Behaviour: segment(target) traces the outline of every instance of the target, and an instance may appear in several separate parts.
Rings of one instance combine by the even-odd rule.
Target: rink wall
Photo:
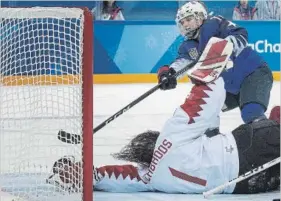
[[[94,21],[94,51],[93,55],[94,61],[93,75],[94,79],[94,83],[101,83],[105,84],[116,83],[144,83],[157,82],[157,78],[156,73],[158,68],[163,65],[168,64],[176,58],[178,48],[183,39],[179,34],[174,22],[172,21]],[[67,62],[76,58],[76,55],[66,54],[60,54],[58,58],[62,58],[55,62],[51,59],[46,61],[46,54],[52,58],[56,58],[54,51],[45,53],[38,49],[34,48],[29,58],[18,59],[17,62],[12,62],[10,68],[4,72],[4,78],[2,84],[7,85],[19,85],[36,83],[39,84],[52,84],[56,83],[63,84],[72,84],[77,83],[79,79],[75,75],[79,70],[72,68],[68,68]],[[274,80],[280,80],[280,21],[239,21],[238,24],[244,27],[248,30],[249,40],[249,45],[259,53],[266,60],[273,72]],[[44,61],[44,65],[40,66],[34,63],[34,55],[40,55]],[[56,44],[55,48],[59,48],[60,44]],[[186,77],[180,81],[188,81]],[[47,37],[40,38],[43,42]],[[22,54],[18,57],[25,57],[26,55]],[[24,66],[19,62],[25,61]],[[12,31],[16,33],[16,26]]]
[[[179,34],[174,22],[170,21],[163,22],[155,21],[124,21],[118,22],[106,21],[96,21],[94,25],[94,77],[95,83],[135,83],[156,82],[157,79],[155,74],[160,66],[168,64],[176,58],[178,48],[183,39]],[[249,41],[249,45],[254,49],[266,60],[273,72],[274,80],[280,80],[280,21],[236,21],[237,24],[244,27],[248,30]],[[185,77],[184,81],[188,80]]]

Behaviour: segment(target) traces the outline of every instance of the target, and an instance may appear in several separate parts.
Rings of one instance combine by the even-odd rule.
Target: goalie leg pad
[[[226,40],[214,37],[212,37],[208,42],[196,65],[187,71],[187,75],[191,78],[198,80],[204,83],[208,83],[212,82],[218,78],[222,72],[226,67],[233,50],[233,46],[232,43]]]
[[[249,149],[252,145],[253,131],[253,127],[249,124],[242,124],[244,125],[240,125],[239,127],[232,131],[232,133],[236,141],[237,147],[238,150],[243,153],[244,152]]]
[[[233,131],[233,134],[237,144],[239,157],[239,175],[243,174],[274,159],[280,156],[280,129],[279,124],[272,120],[264,119],[250,124],[246,124],[242,125]],[[278,164],[260,173],[241,182],[237,183],[235,188],[234,193],[256,193],[265,192],[271,190],[277,190],[280,183],[280,164]]]
[[[268,162],[280,156],[280,128],[279,124],[272,120],[264,119],[259,121],[248,124],[244,124],[232,131],[232,133],[236,141],[237,146],[239,155],[239,158],[246,158],[246,159],[250,165],[249,169],[244,171],[249,171],[252,165],[259,166]]]

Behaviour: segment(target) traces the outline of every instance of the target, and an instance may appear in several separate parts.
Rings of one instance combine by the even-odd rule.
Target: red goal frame
[[[83,147],[82,153],[83,169],[83,201],[93,201],[93,16],[88,8],[82,8],[84,12],[84,19],[83,42],[82,69],[82,81],[83,79],[82,88],[82,116],[83,114],[82,121],[83,121],[82,125],[82,129],[83,141],[82,139]]]

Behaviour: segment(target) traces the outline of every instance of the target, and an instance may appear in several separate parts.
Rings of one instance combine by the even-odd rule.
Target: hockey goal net
[[[93,30],[92,15],[88,9],[76,8],[42,7],[34,7],[32,8],[0,8],[0,159],[0,197],[5,194],[7,200],[81,200],[92,201],[93,142],[92,137],[93,119],[93,82],[92,78],[93,70]],[[52,181],[48,179],[52,172],[53,163],[63,156],[67,156],[81,162],[83,169],[76,176],[81,184],[73,188],[60,183],[59,177]],[[56,138],[60,128],[72,133],[81,134],[83,143],[75,145],[65,143]]]

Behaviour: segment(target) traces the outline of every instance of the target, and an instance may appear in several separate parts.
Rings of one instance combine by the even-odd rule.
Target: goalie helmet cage
[[[93,201],[93,196],[93,86],[93,24],[91,12],[86,8],[38,7],[30,8],[0,8],[0,124],[0,195],[8,195],[19,200],[76,200]],[[64,174],[56,175],[46,182],[48,177],[52,174],[54,162],[64,156],[74,156],[76,161],[81,161],[83,171],[75,174],[69,168]],[[82,135],[82,143],[77,145],[63,143],[56,138],[58,129],[66,129]],[[70,181],[77,178],[80,185],[72,185]]]

